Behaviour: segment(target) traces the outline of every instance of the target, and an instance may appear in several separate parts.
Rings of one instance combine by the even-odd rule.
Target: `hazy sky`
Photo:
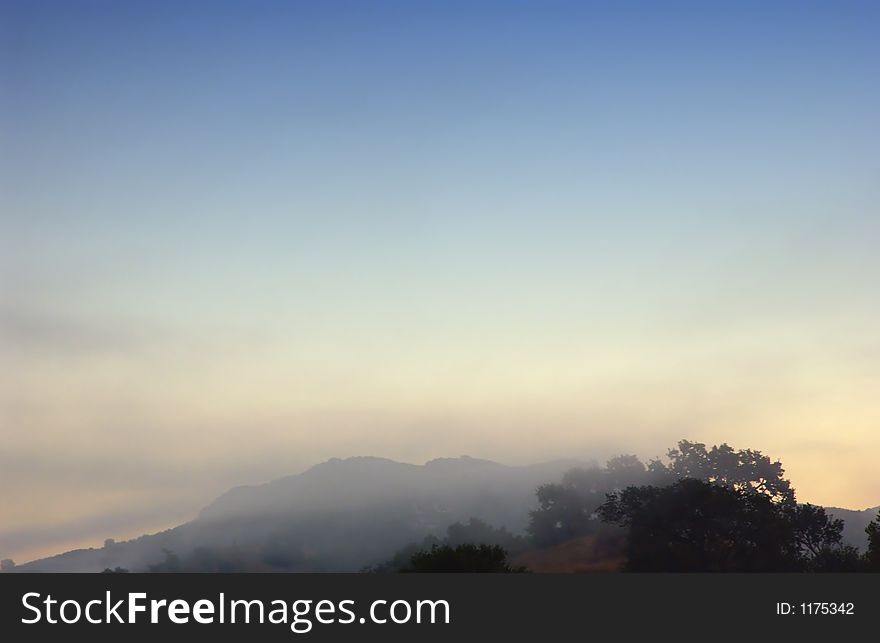
[[[875,2],[243,2],[0,2],[2,224],[0,240],[0,557],[25,558],[166,526],[188,518],[227,487],[293,473],[327,457],[371,454],[418,462],[438,456],[468,454],[512,463],[630,451],[653,457],[682,437],[761,449],[784,462],[802,500],[855,507],[880,504],[880,209],[880,5]]]

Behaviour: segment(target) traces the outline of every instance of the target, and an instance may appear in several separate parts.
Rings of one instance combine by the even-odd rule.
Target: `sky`
[[[880,5],[873,2],[382,2],[0,1],[0,555],[18,561],[160,529],[188,519],[226,488],[295,473],[330,457],[377,455],[412,462],[463,454],[517,464],[566,457],[599,458],[626,451],[653,458],[682,438],[756,449],[782,460],[801,500],[857,508],[880,505],[880,252],[880,39]]]

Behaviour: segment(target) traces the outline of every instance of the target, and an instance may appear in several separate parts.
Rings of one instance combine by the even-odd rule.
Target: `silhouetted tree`
[[[106,568],[100,573],[107,574],[112,574],[129,573],[129,570],[118,566],[112,569],[110,568]]]
[[[635,455],[622,455],[611,458],[606,462],[604,474],[604,485],[616,489],[621,489],[646,479],[649,473],[645,464]]]
[[[0,563],[0,571],[4,572],[11,571],[15,568],[16,565],[13,559],[3,559]]]
[[[677,446],[666,453],[670,463],[666,465],[657,460],[652,461],[649,468],[657,475],[666,475],[670,482],[686,478],[691,478],[742,491],[749,491],[766,495],[773,501],[793,503],[796,497],[790,483],[784,476],[784,470],[780,461],[773,461],[759,451],[749,449],[735,450],[726,443],[707,449],[706,444],[681,440]]]
[[[536,491],[539,507],[530,513],[530,521],[527,531],[533,542],[539,546],[548,546],[578,537],[595,533],[600,526],[596,511],[605,499],[606,494],[628,486],[647,484],[654,476],[636,456],[624,455],[610,459],[605,467],[575,468],[565,473],[561,482],[541,485]]]
[[[840,545],[821,549],[811,560],[808,571],[845,573],[862,572],[866,570],[866,563],[858,548],[850,545]]]
[[[379,564],[365,567],[360,572],[367,573],[388,574],[401,572],[409,567],[413,556],[418,553],[424,551],[430,551],[431,548],[442,544],[435,536],[426,536],[421,543],[410,543],[396,552],[391,559]]]
[[[829,519],[824,509],[809,505],[793,506],[775,501],[772,495],[745,485],[726,486],[695,479],[685,479],[666,487],[631,487],[610,495],[598,512],[602,519],[628,529],[626,570],[631,571],[727,572],[736,571],[843,571],[854,562],[854,550],[840,546],[843,521]]]
[[[537,488],[538,509],[532,512],[527,530],[533,542],[538,546],[545,547],[583,536],[595,534],[599,528],[596,510],[604,501],[607,494],[617,492],[627,487],[649,485],[659,487],[667,486],[683,479],[691,478],[739,491],[763,495],[778,504],[794,505],[795,495],[780,463],[754,450],[735,450],[727,444],[707,448],[705,444],[683,440],[667,452],[668,464],[656,458],[646,465],[633,455],[623,455],[610,459],[603,468],[576,468],[567,472],[560,483],[546,484]]]
[[[880,512],[878,512],[878,516],[870,523],[865,530],[868,536],[868,545],[865,557],[868,570],[874,572],[880,572]]]
[[[603,520],[628,528],[626,569],[630,571],[653,572],[791,571],[797,568],[788,525],[778,517],[768,497],[750,494],[694,479],[684,479],[668,487],[631,487],[610,495],[598,511]]]
[[[806,557],[815,557],[828,550],[836,547],[840,544],[844,521],[840,519],[833,519],[829,517],[825,509],[811,504],[802,504],[784,507],[781,514],[790,521],[795,541]]]
[[[507,553],[502,547],[495,545],[484,545],[465,544],[453,547],[449,545],[433,545],[430,550],[423,550],[412,555],[409,565],[399,571],[408,572],[425,573],[436,572],[460,572],[503,573],[526,572],[525,568],[511,566],[507,559]]]
[[[508,555],[512,553],[519,553],[526,549],[527,541],[522,537],[511,534],[505,527],[495,527],[481,520],[472,517],[465,523],[457,522],[448,526],[446,536],[442,541],[432,535],[427,536],[420,542],[411,543],[397,551],[391,559],[377,565],[364,567],[361,571],[365,573],[396,573],[402,571],[411,571],[413,556],[430,552],[437,546],[452,550],[465,545],[477,547],[482,546],[498,546]]]

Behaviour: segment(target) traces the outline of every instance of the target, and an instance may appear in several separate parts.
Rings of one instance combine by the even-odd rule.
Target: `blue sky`
[[[680,437],[759,448],[783,459],[803,498],[837,505],[876,505],[880,212],[880,6],[870,2],[2,2],[2,485],[15,491],[6,548],[21,557],[61,546],[32,534],[127,535],[116,516],[142,505],[150,523],[130,522],[131,533],[188,516],[229,485],[287,473],[329,456],[374,454],[413,461],[462,453],[513,462],[628,450],[657,456]],[[181,479],[193,479],[192,488],[162,515],[161,507]],[[826,479],[829,459],[853,475]]]

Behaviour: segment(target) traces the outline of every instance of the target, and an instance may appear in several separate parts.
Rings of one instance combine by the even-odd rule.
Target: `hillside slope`
[[[357,457],[343,460],[333,458],[302,473],[263,484],[232,489],[204,508],[195,520],[166,531],[96,549],[80,549],[18,566],[17,571],[89,572],[118,567],[140,572],[167,559],[168,552],[183,558],[197,554],[208,568],[223,569],[223,558],[235,558],[234,566],[261,571],[354,571],[387,558],[402,546],[430,534],[441,535],[451,523],[475,516],[493,525],[503,525],[515,533],[523,530],[535,501],[534,490],[539,484],[556,480],[568,469],[583,462],[565,461],[518,467],[465,457],[432,460],[424,465],[405,464],[381,458]]]

